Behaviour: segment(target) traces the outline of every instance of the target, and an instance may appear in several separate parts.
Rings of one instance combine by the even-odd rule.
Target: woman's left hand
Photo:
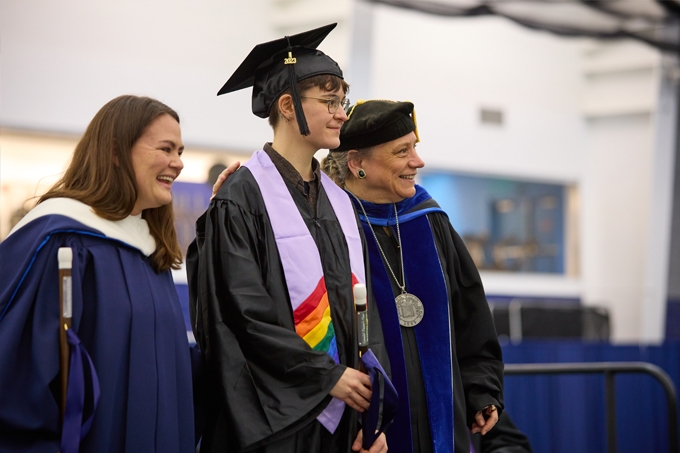
[[[219,190],[228,177],[236,171],[240,166],[240,162],[236,161],[221,172],[212,188],[212,194],[210,199],[212,200]]]
[[[498,412],[496,406],[492,404],[488,406],[484,409],[482,411],[478,411],[475,415],[475,422],[472,424],[471,431],[473,434],[477,433],[481,433],[481,435],[484,435],[490,431],[494,427],[498,420]],[[486,414],[488,418],[485,418],[484,414]]]

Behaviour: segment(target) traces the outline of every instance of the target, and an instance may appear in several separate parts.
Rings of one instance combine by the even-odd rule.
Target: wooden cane
[[[359,359],[368,350],[369,342],[368,319],[366,293],[366,286],[360,283],[354,284],[354,293],[356,316]],[[363,363],[360,359],[360,368],[363,372]]]
[[[59,274],[60,294],[60,309],[59,340],[60,362],[61,394],[61,417],[63,422],[65,412],[70,359],[69,348],[67,341],[67,330],[71,327],[72,313],[72,250],[68,247],[60,247],[58,251]]]

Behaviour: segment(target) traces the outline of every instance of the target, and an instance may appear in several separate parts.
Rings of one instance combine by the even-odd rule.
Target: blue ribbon
[[[434,453],[453,453],[453,396],[450,319],[448,293],[429,220],[426,215],[414,215],[409,222],[400,223],[407,288],[409,292],[419,297],[424,306],[424,318],[415,330],[424,382]],[[379,311],[392,371],[392,381],[400,396],[398,414],[388,434],[388,442],[408,452],[413,452],[407,374],[401,332],[392,286],[386,269],[369,225],[362,221],[368,247],[373,291]]]
[[[450,453],[454,451],[454,434],[453,430],[454,414],[452,364],[452,335],[450,323],[451,317],[449,310],[449,297],[431,226],[427,217],[423,216],[402,225],[401,229],[407,289],[422,300],[424,307],[424,319],[414,328],[418,348],[427,402],[430,426],[435,453]]]
[[[371,379],[372,393],[369,409],[362,413],[363,449],[369,450],[379,435],[389,428],[397,412],[399,405],[399,396],[394,386],[388,377],[385,371],[372,351],[370,349],[360,357]],[[382,398],[382,419],[380,416],[381,400]]]
[[[95,411],[100,397],[100,389],[98,377],[92,360],[73,329],[67,329],[67,341],[70,347],[70,359],[69,376],[67,388],[66,405],[62,427],[61,446],[61,453],[78,453],[81,441],[90,429]],[[85,417],[86,398],[89,412]],[[82,366],[84,361],[87,367]]]

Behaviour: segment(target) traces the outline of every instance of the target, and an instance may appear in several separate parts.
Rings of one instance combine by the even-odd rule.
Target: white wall
[[[676,121],[675,86],[663,68],[661,56],[640,43],[599,44],[585,54],[586,92],[585,112],[588,118],[589,142],[583,193],[583,227],[584,297],[588,303],[601,303],[610,307],[614,323],[614,337],[621,341],[636,341],[657,342],[663,340],[667,296],[671,205]],[[666,64],[675,64],[672,58],[666,57]]]
[[[373,85],[372,96],[413,100],[416,106],[422,142],[420,148],[427,165],[459,170],[575,182],[583,172],[579,164],[585,151],[586,136],[585,125],[580,113],[580,94],[582,89],[579,42],[561,39],[545,33],[530,32],[500,18],[480,18],[468,19],[436,18],[385,7],[378,9],[374,48]],[[482,125],[479,120],[479,110],[483,107],[499,108],[504,112],[505,124],[501,127]]]
[[[603,305],[609,308],[615,338],[622,340],[634,340],[641,334],[640,309],[644,294],[645,250],[649,221],[646,210],[650,200],[651,159],[653,150],[651,120],[649,115],[636,115],[595,119],[591,121],[588,159],[584,162],[585,176],[582,186],[582,252],[584,297],[588,303]]]
[[[1,0],[0,8],[0,123],[4,127],[23,128],[80,134],[99,107],[115,96],[128,93],[152,96],[158,98],[177,110],[181,117],[185,142],[193,144],[249,151],[261,146],[272,134],[266,122],[250,114],[250,94],[248,90],[217,97],[216,93],[256,43],[280,37],[271,24],[271,0],[226,1],[154,0],[59,0]]]

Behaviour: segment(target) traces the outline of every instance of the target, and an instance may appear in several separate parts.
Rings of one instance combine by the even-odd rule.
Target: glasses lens
[[[342,106],[344,110],[347,110],[349,108],[350,104],[350,99],[346,97],[345,97],[342,102]]]
[[[336,112],[339,106],[339,98],[336,96],[331,96],[327,101],[328,109],[330,114],[331,113],[332,114]]]

